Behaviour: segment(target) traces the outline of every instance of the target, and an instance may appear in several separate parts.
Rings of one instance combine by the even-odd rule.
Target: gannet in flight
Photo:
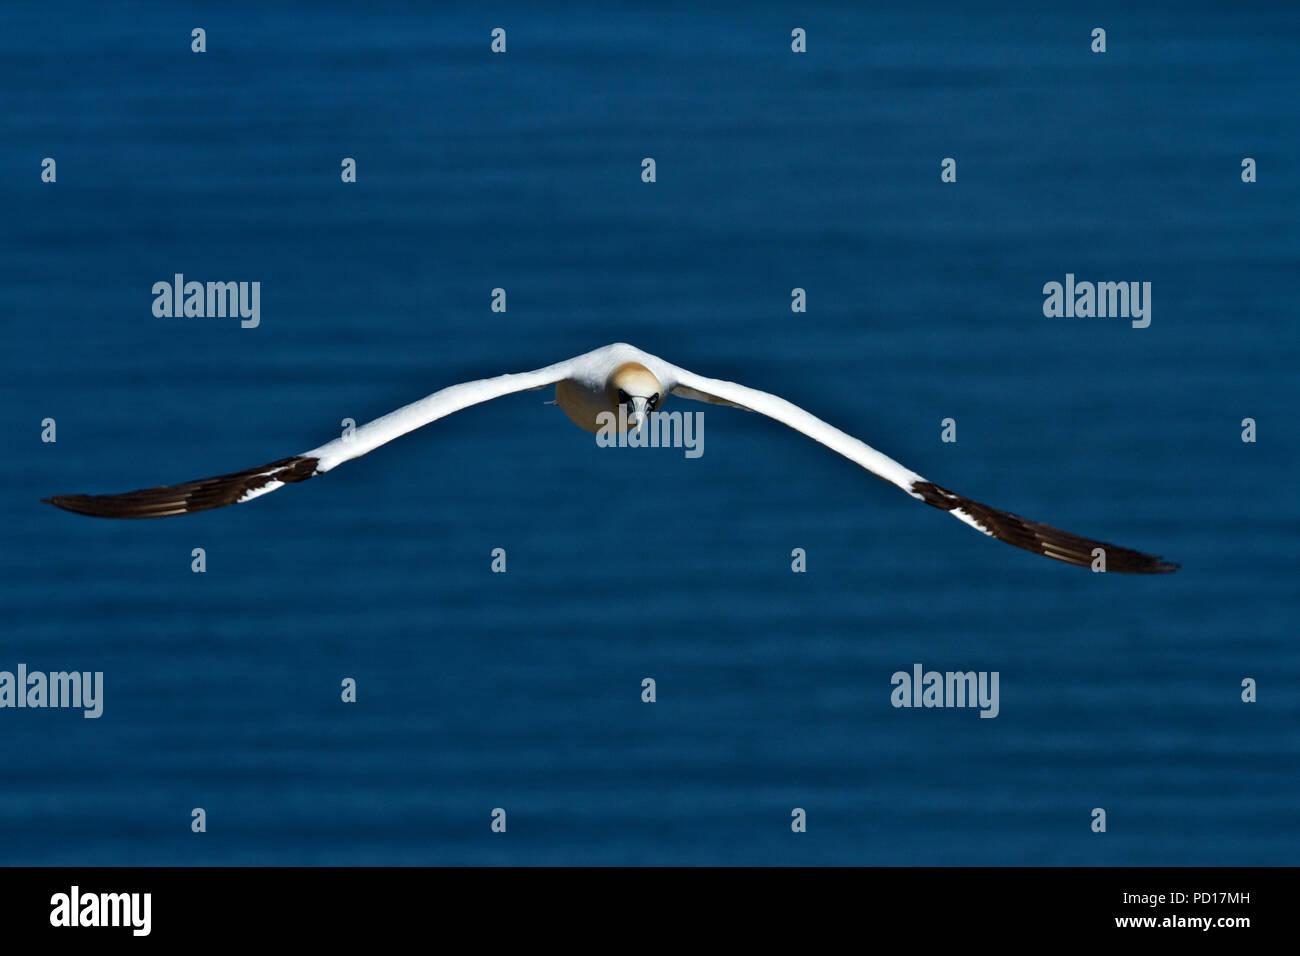
[[[43,500],[65,510],[92,516],[119,518],[151,518],[185,514],[248,501],[291,483],[300,482],[368,453],[398,437],[462,409],[517,392],[555,386],[556,404],[581,428],[596,433],[600,414],[624,412],[628,428],[641,428],[649,416],[660,409],[668,395],[757,412],[797,430],[921,501],[948,513],[986,535],[1055,560],[1078,566],[1092,566],[1095,548],[1104,550],[1105,571],[1132,573],[1168,573],[1180,567],[1157,557],[1082,537],[981,504],[940,487],[855,438],[777,396],[731,382],[705,378],[626,344],[616,343],[532,372],[505,375],[450,386],[357,428],[350,437],[342,437],[307,452],[236,473],[113,495],[58,495]]]

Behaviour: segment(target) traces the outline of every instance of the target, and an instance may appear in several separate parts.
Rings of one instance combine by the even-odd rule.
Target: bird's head
[[[663,399],[661,384],[649,369],[638,363],[625,363],[614,370],[607,383],[607,391],[612,404],[627,407],[627,420],[630,428],[640,430],[648,419],[649,415],[660,407]]]

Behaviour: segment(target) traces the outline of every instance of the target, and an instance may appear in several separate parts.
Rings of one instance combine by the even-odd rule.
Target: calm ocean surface
[[[1294,864],[1300,861],[1300,655],[1296,501],[1300,258],[1300,12],[1293,6],[1149,12],[1082,4],[998,14],[908,4],[907,14],[745,4],[714,13],[688,5],[431,11],[432,4],[209,6],[51,2],[0,9],[0,439],[0,669],[104,671],[104,712],[0,709],[0,864]],[[1173,577],[1096,576],[989,541],[773,422],[725,408],[705,411],[705,451],[602,449],[532,392],[466,411],[316,480],[243,507],[153,523],[86,520],[38,503],[48,493],[121,491],[245,468],[304,450],[443,385],[539,366],[621,339],[689,368],[780,393],[947,487],[998,507],[1183,562]],[[151,286],[173,277],[261,282],[261,324],[153,317]],[[890,674],[925,668],[1000,672],[1001,712],[893,709]],[[1043,283],[1082,279],[1152,282],[1152,323],[1042,316]],[[958,159],[958,183],[939,183],[940,159]],[[789,52],[792,27],[808,30],[808,54]],[[1089,52],[1092,27],[1108,29],[1108,53]],[[358,183],[339,182],[342,157],[357,158]],[[505,56],[487,50],[495,26],[509,31]],[[342,678],[357,679],[358,703],[339,702]],[[508,574],[489,573],[495,547],[508,550]],[[791,288],[807,289],[808,313],[791,313]],[[507,809],[508,834],[489,832],[494,807]],[[207,54],[189,52],[194,26],[207,29]],[[790,833],[793,807],[808,811],[808,833]],[[1107,809],[1108,833],[1089,831],[1093,807]],[[494,287],[508,290],[508,313],[488,309]],[[807,549],[808,573],[790,573],[794,547]],[[190,833],[192,808],[207,810],[208,832]],[[1240,181],[1244,156],[1258,161],[1258,183]],[[57,159],[57,183],[39,182],[45,156]],[[57,420],[57,444],[40,442],[42,419]],[[642,678],[657,680],[657,703],[640,702]],[[657,159],[657,183],[639,180],[645,156]],[[1240,701],[1245,677],[1258,681],[1258,703]],[[1245,417],[1257,419],[1258,442],[1239,440]],[[957,420],[958,443],[939,441],[946,417]]]

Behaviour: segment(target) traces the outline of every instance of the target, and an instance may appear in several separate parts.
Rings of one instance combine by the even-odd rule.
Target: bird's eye
[[[620,404],[626,404],[628,401],[628,396],[624,389],[619,389],[617,394],[618,400]]]
[[[648,407],[650,410],[654,410],[658,403],[660,397],[658,393],[653,394],[648,401]]]

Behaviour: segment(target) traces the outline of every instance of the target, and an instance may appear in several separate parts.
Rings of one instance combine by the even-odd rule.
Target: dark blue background
[[[6,4],[0,14],[0,308],[6,331],[0,368],[0,668],[104,670],[106,713],[0,710],[0,863],[484,863],[1287,864],[1299,850],[1296,417],[1300,13],[1289,4],[1225,10],[1060,4],[999,13],[908,3],[905,14],[769,5],[461,9],[458,5],[96,4]],[[696,371],[777,391],[955,491],[1078,532],[1167,555],[1185,568],[1165,578],[1094,575],[991,542],[771,421],[722,408],[706,411],[705,452],[600,449],[533,392],[472,409],[313,481],[243,507],[154,523],[90,521],[37,503],[50,492],[114,492],[244,468],[303,450],[447,383],[539,366],[621,339]],[[889,675],[918,661],[932,668],[1001,671],[1001,715],[891,708]],[[153,317],[151,286],[178,271],[193,279],[261,281],[263,323]],[[1153,282],[1153,322],[1043,318],[1041,286],[1065,276]],[[508,834],[488,831],[492,807],[508,809]],[[341,157],[358,159],[359,182],[339,182]],[[508,549],[509,573],[489,573],[492,548]],[[808,30],[808,54],[789,52],[792,27]],[[495,26],[508,29],[508,54],[488,52]],[[1108,29],[1107,54],[1089,52],[1092,27]],[[945,156],[958,158],[958,184],[939,183]],[[808,313],[790,313],[792,287],[808,289]],[[1243,156],[1259,161],[1259,183],[1240,182]],[[208,53],[190,53],[192,27],[207,28]],[[345,676],[358,679],[359,703],[339,702]],[[208,573],[190,573],[191,548],[207,549]],[[191,808],[207,809],[208,833],[190,833]],[[1242,678],[1259,681],[1259,703],[1240,702]],[[58,420],[58,444],[39,441],[42,418]],[[57,158],[58,183],[39,182],[43,157]],[[942,418],[958,420],[958,443],[939,442]],[[1242,418],[1258,419],[1259,443],[1240,441]],[[794,806],[808,810],[808,833],[789,832]],[[658,183],[640,182],[642,157],[658,160]],[[808,550],[808,573],[790,573],[793,547]],[[658,680],[658,703],[640,703],[644,676]],[[1109,833],[1089,831],[1096,806],[1109,811]],[[510,295],[506,315],[488,310],[496,286]]]

